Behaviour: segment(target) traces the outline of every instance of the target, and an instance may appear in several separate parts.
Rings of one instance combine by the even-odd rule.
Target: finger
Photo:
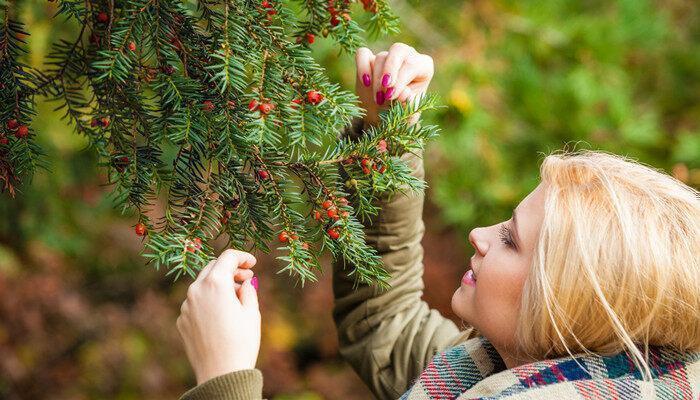
[[[378,105],[384,105],[384,93],[383,88],[381,84],[381,77],[383,70],[384,63],[389,52],[384,51],[377,54],[375,58],[373,69],[372,78],[372,95]]]
[[[370,88],[372,81],[372,69],[371,64],[374,60],[375,56],[369,48],[362,47],[357,50],[355,57],[358,87]]]
[[[257,309],[259,308],[257,292],[250,279],[244,282],[241,287],[239,296],[241,303],[245,308],[253,309]]]
[[[201,282],[208,274],[211,269],[211,267],[215,264],[216,260],[217,259],[213,259],[201,270],[196,279],[195,282]]]
[[[399,74],[399,70],[409,56],[417,54],[414,48],[402,43],[395,43],[390,48],[382,69],[381,76],[381,85],[390,95],[396,90],[391,88],[396,84]]]
[[[232,286],[234,282],[234,274],[238,268],[251,268],[257,261],[253,255],[249,253],[237,250],[226,249],[219,257],[207,277],[226,284]]]
[[[248,269],[239,269],[241,268],[237,269],[234,275],[234,282],[239,283],[251,278],[254,276],[254,272],[252,270]]]
[[[409,100],[413,93],[410,87],[404,87],[404,88],[401,92],[396,98],[396,100],[402,103],[404,103]]]
[[[394,96],[386,96],[386,100],[391,100],[392,97],[397,98],[408,85],[413,83],[417,84],[420,83],[427,87],[433,74],[432,58],[427,56],[423,57],[423,55],[416,55],[414,56],[409,56],[399,70],[395,85],[394,86]]]

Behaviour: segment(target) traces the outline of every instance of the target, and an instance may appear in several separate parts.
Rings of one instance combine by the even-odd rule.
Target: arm
[[[199,274],[188,290],[187,299],[183,302],[180,315],[177,320],[177,327],[182,337],[186,353],[195,374],[198,385],[184,394],[180,399],[185,400],[207,399],[214,400],[262,399],[262,375],[259,370],[254,369],[260,345],[260,315],[257,296],[257,281],[251,269],[256,263],[255,257],[249,253],[227,249],[217,259],[210,262]]]
[[[423,292],[423,249],[421,242],[424,231],[422,216],[424,195],[407,190],[406,194],[396,194],[391,200],[385,195],[378,200],[382,210],[365,227],[367,243],[377,249],[390,276],[391,289],[385,291],[373,286],[363,286],[353,289],[353,278],[347,276],[347,268],[343,267],[342,260],[334,263],[333,289],[335,298],[334,318],[338,331],[340,352],[379,399],[395,399],[406,391],[436,353],[455,344],[471,332],[460,332],[453,322],[441,316],[439,312],[431,309],[421,299]],[[414,176],[424,179],[423,158],[408,153],[402,156],[412,167]]]

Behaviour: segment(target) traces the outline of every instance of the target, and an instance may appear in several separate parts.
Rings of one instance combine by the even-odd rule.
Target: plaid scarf
[[[400,399],[407,400],[440,399],[567,399],[638,399],[643,398],[700,400],[700,352],[682,353],[667,348],[651,347],[649,353],[649,364],[653,379],[651,383],[642,380],[642,376],[626,352],[611,356],[581,355],[537,362],[507,369],[494,347],[484,337],[476,337],[436,355],[411,388]]]

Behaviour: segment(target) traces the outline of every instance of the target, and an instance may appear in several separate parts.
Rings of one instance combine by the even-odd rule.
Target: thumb
[[[257,292],[257,289],[253,285],[252,280],[255,279],[257,280],[257,276],[247,280],[242,284],[239,294],[241,304],[245,308],[254,309],[258,309],[259,307]]]

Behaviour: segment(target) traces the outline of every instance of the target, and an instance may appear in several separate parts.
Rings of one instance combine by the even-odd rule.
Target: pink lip
[[[468,270],[464,275],[462,279],[462,283],[463,283],[470,286],[476,286],[476,280],[474,279],[473,272],[472,270]]]

